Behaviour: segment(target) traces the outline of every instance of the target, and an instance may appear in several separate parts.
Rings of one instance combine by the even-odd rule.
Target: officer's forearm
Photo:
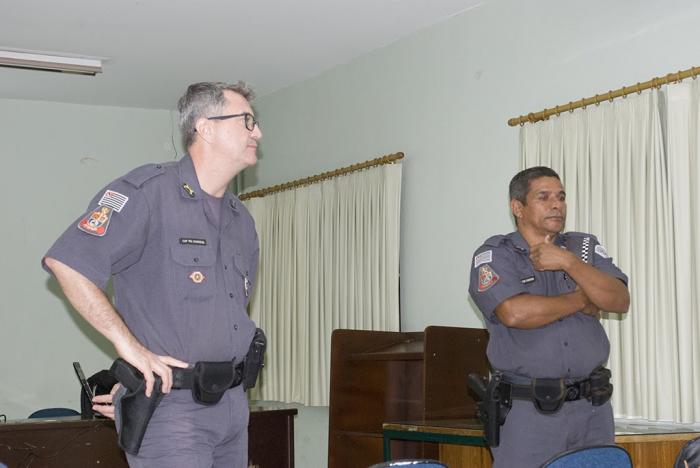
[[[501,322],[508,327],[526,329],[538,328],[570,315],[584,308],[587,304],[584,294],[579,290],[558,296],[546,296],[523,294],[512,297],[503,302],[496,307],[495,313]]]
[[[137,342],[102,290],[98,288],[95,284],[80,273],[68,266],[55,259],[47,257],[45,263],[55,276],[68,300],[87,322],[116,346],[119,343]]]
[[[602,310],[610,312],[621,313],[627,312],[630,302],[629,292],[625,284],[617,278],[599,270],[575,257],[565,270],[584,292],[590,301]]]

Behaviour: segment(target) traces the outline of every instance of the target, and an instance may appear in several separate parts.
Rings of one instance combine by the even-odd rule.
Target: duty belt
[[[241,384],[243,380],[244,370],[244,361],[234,365],[233,361],[225,361],[223,362],[198,362],[194,367],[182,368],[172,367],[172,376],[173,380],[172,385],[172,389],[192,389],[198,376],[202,371],[203,368],[209,369],[212,365],[219,366],[227,371],[229,367],[233,369],[233,379],[230,385],[226,389],[235,387]],[[219,387],[223,387],[223,384],[214,383],[213,386]]]
[[[591,379],[584,379],[586,380],[575,381],[569,384],[565,384],[563,389],[564,393],[564,401],[575,401],[581,399],[591,399]],[[520,385],[504,381],[502,385],[506,385],[510,386],[510,397],[513,399],[519,399],[530,400],[534,399],[536,393],[532,385]]]
[[[531,400],[542,413],[549,413],[557,411],[565,402],[583,399],[589,400],[595,406],[599,406],[607,402],[612,394],[613,387],[610,382],[611,374],[609,370],[601,366],[597,368],[585,379],[568,383],[563,378],[536,378],[531,380],[530,384],[510,383],[504,375],[499,385],[501,400],[505,405],[510,406],[512,399],[518,399]]]
[[[209,405],[216,404],[228,389],[242,384],[244,391],[254,387],[260,370],[264,364],[264,355],[267,341],[263,331],[258,328],[255,332],[244,361],[237,364],[233,361],[215,362],[199,361],[192,368],[172,368],[173,383],[172,388],[179,389],[191,389],[193,399],[198,403]],[[133,455],[138,453],[148,424],[163,395],[161,391],[162,381],[160,375],[154,374],[153,392],[149,398],[145,394],[146,382],[142,373],[136,368],[121,358],[114,361],[110,371],[124,387],[125,391],[121,398],[117,400],[115,406],[119,446],[126,452]]]

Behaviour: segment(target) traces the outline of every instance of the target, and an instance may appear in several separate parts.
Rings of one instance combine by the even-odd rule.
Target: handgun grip
[[[115,378],[125,387],[130,391],[134,391],[140,387],[144,381],[144,376],[139,370],[121,358],[117,358],[111,366],[110,371]]]
[[[487,391],[486,383],[481,375],[474,373],[470,373],[468,376],[468,383],[469,387],[473,390],[482,401],[486,399]]]

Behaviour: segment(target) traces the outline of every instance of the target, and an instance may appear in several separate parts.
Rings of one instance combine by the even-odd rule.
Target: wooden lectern
[[[475,417],[475,405],[467,385],[467,374],[473,372],[488,375],[488,362],[486,356],[487,330],[481,329],[430,326],[423,332],[385,332],[350,330],[335,330],[332,335],[329,423],[329,468],[365,468],[383,460],[382,440],[382,423],[387,422],[412,421],[433,421]],[[438,458],[438,444],[422,442],[392,441],[392,452],[396,458]]]

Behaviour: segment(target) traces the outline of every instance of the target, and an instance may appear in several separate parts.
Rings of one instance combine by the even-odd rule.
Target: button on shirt
[[[143,166],[112,182],[92,200],[87,213],[67,229],[46,254],[81,273],[103,290],[113,278],[115,306],[130,330],[143,345],[156,354],[169,355],[187,362],[241,360],[245,357],[255,329],[246,309],[256,276],[259,250],[253,219],[239,200],[229,192],[224,195],[219,216],[213,212],[198,182],[191,158],[187,155],[176,163]],[[127,201],[114,210],[100,226],[102,234],[82,230],[77,227],[104,206],[106,194]]]
[[[554,296],[575,291],[576,283],[563,271],[536,271],[529,258],[529,246],[518,231],[504,236],[495,236],[489,239],[475,252],[471,265],[469,293],[481,311],[490,334],[487,353],[491,365],[513,379],[548,378],[565,377],[573,380],[587,377],[593,369],[607,360],[609,353],[609,341],[599,320],[581,311],[536,329],[522,329],[507,327],[501,323],[494,311],[500,303],[519,294]],[[596,268],[627,283],[627,276],[616,266],[593,235],[572,232],[558,235],[554,244],[566,247]]]

